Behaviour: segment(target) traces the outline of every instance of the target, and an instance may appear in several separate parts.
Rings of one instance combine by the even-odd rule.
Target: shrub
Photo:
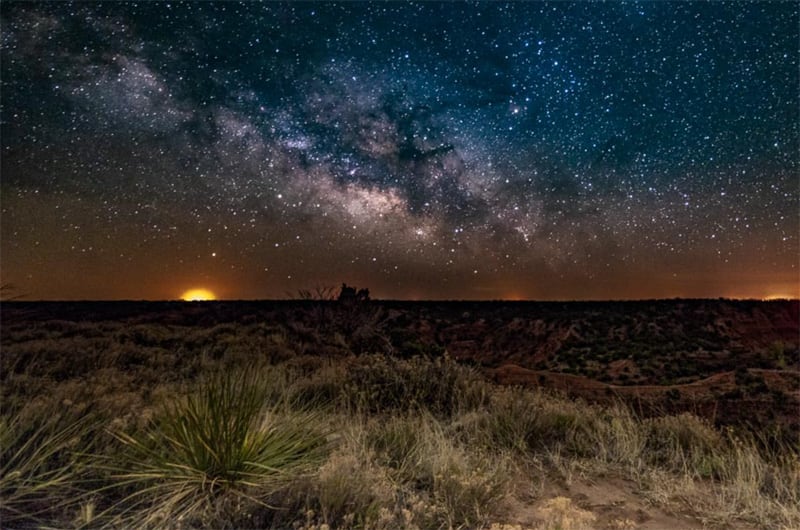
[[[114,476],[122,485],[137,488],[123,499],[115,507],[125,525],[140,527],[160,526],[170,521],[184,521],[188,524],[222,526],[245,510],[264,503],[266,498],[318,463],[326,443],[324,433],[317,428],[319,418],[313,414],[291,412],[276,405],[265,407],[270,390],[261,380],[257,369],[214,375],[202,384],[198,393],[175,405],[168,407],[143,435],[114,433],[125,449]]]
[[[345,401],[356,407],[372,413],[409,410],[426,410],[437,417],[449,417],[458,412],[477,409],[487,402],[486,384],[483,378],[472,368],[461,366],[447,356],[434,359],[419,357],[403,360],[381,355],[362,356],[350,369],[345,388]]]

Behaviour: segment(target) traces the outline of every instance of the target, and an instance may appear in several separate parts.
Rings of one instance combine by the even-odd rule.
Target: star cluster
[[[205,286],[228,298],[274,298],[316,285],[357,284],[385,298],[529,298],[558,299],[731,296],[735,297],[798,296],[799,149],[798,7],[795,2],[423,3],[238,3],[226,2],[58,3],[0,3],[2,30],[0,112],[3,278],[32,298],[173,298],[190,286]]]

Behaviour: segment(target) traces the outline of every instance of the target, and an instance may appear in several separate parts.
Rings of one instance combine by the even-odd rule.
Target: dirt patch
[[[586,530],[702,530],[708,527],[688,513],[682,513],[677,509],[671,512],[648,503],[633,481],[611,477],[597,480],[579,479],[573,480],[569,486],[556,482],[543,484],[535,500],[513,499],[507,502],[508,517],[504,521],[493,526],[494,530],[552,530],[559,529]],[[752,526],[739,524],[726,527],[730,530],[753,530]]]

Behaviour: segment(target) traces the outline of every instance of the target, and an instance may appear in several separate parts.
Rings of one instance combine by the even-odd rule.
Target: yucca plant
[[[269,389],[262,381],[256,369],[214,375],[201,385],[199,391],[183,401],[168,407],[143,435],[113,433],[125,449],[119,466],[113,474],[119,485],[133,489],[116,506],[118,515],[124,523],[142,527],[161,526],[179,521],[194,524],[221,526],[240,516],[249,508],[268,506],[268,498],[297,476],[307,471],[320,461],[326,442],[325,433],[319,429],[320,417],[311,413],[291,411],[285,406],[267,404]]]
[[[80,445],[89,427],[87,421],[66,421],[57,415],[44,419],[24,419],[18,415],[0,417],[0,519],[4,526],[39,526],[55,520],[72,505],[77,505],[81,496],[79,476],[82,468],[83,453]]]

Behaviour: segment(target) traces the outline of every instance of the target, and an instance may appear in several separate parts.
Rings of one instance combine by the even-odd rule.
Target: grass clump
[[[592,407],[584,403],[571,401],[520,388],[500,388],[493,391],[491,402],[478,422],[479,432],[488,446],[513,451],[522,454],[539,451],[545,451],[556,446],[572,454],[585,455],[592,444],[589,440],[591,433],[595,427],[595,419],[592,413]]]
[[[720,432],[696,416],[684,413],[676,416],[665,416],[648,420],[641,426],[649,430],[646,446],[646,452],[651,463],[668,469],[703,478],[718,477],[722,464],[723,439]]]
[[[402,411],[425,410],[439,418],[447,418],[461,412],[477,409],[488,402],[487,388],[483,377],[471,368],[460,365],[448,356],[434,358],[416,357],[407,360],[383,355],[364,355],[351,367],[345,384],[346,399],[350,405],[369,413],[384,413]]]
[[[278,405],[266,405],[270,390],[262,381],[256,369],[215,374],[206,380],[197,393],[167,408],[143,434],[114,433],[124,450],[114,478],[134,491],[117,503],[116,510],[124,524],[139,527],[156,527],[177,521],[191,525],[225,527],[251,509],[267,506],[269,497],[320,462],[326,442],[318,417],[312,414],[292,411]]]
[[[0,518],[4,526],[39,526],[51,523],[79,504],[81,496],[81,474],[85,466],[85,455],[77,450],[84,449],[90,425],[87,421],[69,421],[57,415],[37,420],[29,420],[17,414],[0,418],[0,503]]]
[[[619,465],[635,475],[646,467],[647,454],[646,450],[649,432],[645,425],[639,420],[629,408],[618,404],[605,410],[594,423],[589,436],[590,443],[594,448],[594,457],[597,461],[609,464]]]
[[[422,528],[480,528],[498,511],[498,504],[510,490],[511,464],[506,453],[488,452],[461,442],[450,431],[446,422],[424,413],[390,418],[387,423],[375,426],[367,433],[366,441],[374,455],[373,459],[384,468],[396,487],[400,497],[407,500],[407,506],[401,506],[400,512],[405,514],[407,527],[412,527],[411,522]]]
[[[512,463],[505,453],[493,453],[465,445],[452,436],[446,422],[425,413],[412,412],[406,415],[393,417],[343,416],[336,420],[343,422],[343,440],[317,472],[290,493],[297,499],[293,513],[305,513],[305,518],[288,520],[276,518],[270,528],[299,528],[306,530],[321,528],[387,530],[401,528],[412,530],[471,528],[484,528],[491,518],[502,512],[501,503],[512,489]]]
[[[441,446],[434,447],[430,463],[433,474],[433,504],[438,510],[439,527],[452,528],[479,528],[485,525],[498,510],[498,504],[505,496],[510,489],[509,461],[502,455],[482,454],[454,444],[447,439],[440,439]]]
[[[778,446],[772,453],[765,453],[751,437],[730,437],[726,451],[718,459],[718,494],[713,505],[708,511],[712,520],[726,524],[738,519],[752,522],[762,527],[783,528],[800,528],[800,455],[795,448]]]
[[[347,427],[343,441],[312,479],[312,483],[309,488],[309,508],[317,513],[320,521],[329,524],[333,528],[392,528],[387,524],[395,520],[390,515],[395,503],[395,488],[384,468],[376,461],[374,453],[365,442],[366,432],[362,422],[356,421]]]
[[[426,427],[426,418],[412,415],[386,417],[377,427],[367,430],[365,442],[373,453],[376,461],[385,468],[396,483],[410,484],[414,487],[429,487],[433,484],[430,472],[421,472],[423,461],[423,441],[426,433],[431,432]]]

